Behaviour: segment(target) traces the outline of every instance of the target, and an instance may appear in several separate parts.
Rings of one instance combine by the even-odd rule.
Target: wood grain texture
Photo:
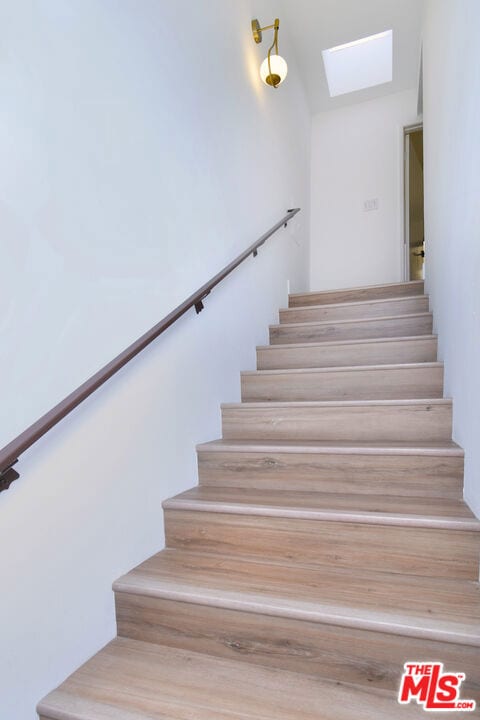
[[[359,720],[394,720],[420,718],[420,710],[414,706],[400,708],[393,693],[323,681],[314,675],[301,675],[277,669],[251,665],[236,657],[224,658],[118,637],[68,679],[61,691],[55,691],[39,705],[41,716],[53,720],[267,720],[350,720],[353,716]]]
[[[412,441],[447,441],[451,439],[452,408],[450,400],[373,401],[262,403],[227,404],[222,406],[222,419],[223,435],[224,439],[263,440],[276,440],[379,441],[399,440]]]
[[[223,439],[197,446],[200,485],[164,502],[166,548],[114,582],[118,636],[38,705],[41,720],[350,720],[395,720],[425,717],[418,705],[399,706],[395,697],[405,661],[442,661],[449,671],[467,673],[461,695],[480,701],[480,523],[461,499],[464,453],[452,440],[452,402],[442,398],[443,374],[422,281],[289,295],[289,309],[280,311],[280,324],[270,327],[270,346],[257,348],[258,371],[242,373],[242,402],[222,405]],[[480,707],[468,717],[480,718]],[[442,712],[429,716],[444,720]]]
[[[211,512],[186,511],[165,509],[165,532],[167,546],[178,549],[292,562],[318,567],[324,565],[417,575],[474,580],[478,579],[478,561],[480,546],[480,532],[419,527],[371,524],[365,521],[357,522],[330,521]]]
[[[198,459],[199,481],[202,486],[249,488],[261,488],[267,490],[283,490],[378,494],[417,497],[434,497],[461,498],[463,485],[463,454],[443,454],[439,448],[412,447],[410,454],[398,452],[401,448],[344,446],[333,447],[329,446],[275,445],[271,446],[254,443],[220,441],[197,447]]]
[[[335,367],[365,365],[376,365],[402,363],[435,362],[437,358],[437,336],[419,336],[400,338],[383,338],[349,341],[292,344],[288,345],[271,345],[257,347],[257,370],[263,370],[317,367]]]
[[[348,494],[336,492],[305,492],[299,493],[295,490],[267,491],[260,489],[217,488],[196,486],[164,501],[162,506],[167,509],[194,509],[200,512],[206,510],[213,512],[231,512],[235,514],[262,514],[274,516],[319,519],[336,519],[335,514],[345,514],[345,522],[350,522],[349,517],[365,514],[365,521],[380,524],[389,524],[422,526],[480,530],[480,522],[462,499],[427,498],[403,496],[377,495],[374,499],[364,494]]]
[[[349,320],[324,322],[280,324],[270,326],[270,344],[302,343],[328,341],[411,336],[431,334],[432,330],[432,313],[421,313],[401,316],[358,320]]]
[[[465,689],[478,695],[480,688],[478,648],[357,629],[347,628],[307,621],[225,609],[192,603],[171,601],[152,597],[116,593],[118,634],[140,640],[147,637],[149,641],[176,648],[205,653],[227,659],[235,659],[258,666],[267,666],[376,689],[394,691],[398,689],[400,670],[405,662],[413,657],[426,661],[440,657],[445,664],[455,670],[461,666],[469,678]]]
[[[241,396],[243,402],[283,401],[338,400],[434,398],[443,397],[443,363],[420,363],[415,364],[365,366],[338,368],[324,368],[246,372],[241,373]]]
[[[315,568],[289,562],[271,562],[228,556],[166,549],[155,555],[115,582],[114,591],[210,605],[225,608],[320,622],[344,627],[368,629],[419,638],[480,646],[480,619],[479,586],[477,582],[451,580],[323,566]]]
[[[394,298],[357,302],[288,308],[279,310],[279,323],[296,323],[370,318],[403,315],[414,313],[427,312],[429,308],[429,300],[427,296],[419,295],[414,297]]]
[[[417,295],[423,295],[424,291],[424,281],[410,281],[404,282],[342,289],[338,290],[317,291],[293,294],[289,294],[289,307],[293,307],[346,302],[352,302],[387,298]]]

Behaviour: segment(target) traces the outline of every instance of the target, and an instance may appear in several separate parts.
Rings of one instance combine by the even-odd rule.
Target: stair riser
[[[222,407],[223,433],[224,439],[253,440],[311,440],[372,442],[379,441],[449,441],[451,437],[451,405],[447,403],[437,404],[400,405],[318,406],[286,405],[282,407],[265,405],[260,407],[247,403],[240,405]]]
[[[478,560],[480,552],[480,532],[469,531],[330,521],[224,513],[200,512],[189,510],[165,510],[165,525],[166,543],[168,547],[199,552],[300,563],[315,567],[329,566],[425,576],[474,580],[478,579]]]
[[[300,325],[292,324],[270,326],[270,341],[271,345],[278,344],[302,343],[328,341],[410,336],[432,334],[432,318],[431,314],[416,316],[417,315],[387,319],[374,319],[366,321],[356,321],[328,324],[324,323]]]
[[[429,312],[429,302],[428,297],[420,296],[416,298],[408,298],[401,300],[394,300],[378,301],[370,303],[352,304],[332,306],[325,305],[299,308],[282,309],[279,313],[280,323],[294,323],[317,322],[336,320],[359,319],[403,315],[412,313]]]
[[[263,373],[242,373],[241,378],[242,402],[283,401],[352,400],[438,398],[443,397],[443,365],[433,366],[428,365],[424,367],[357,370],[346,370],[334,371],[262,374]]]
[[[257,370],[310,368],[368,365],[426,362],[436,361],[437,355],[437,338],[432,338],[399,341],[371,342],[336,345],[311,345],[306,347],[288,346],[269,346],[257,348]]]
[[[345,290],[334,290],[330,292],[313,292],[301,294],[289,295],[289,307],[299,307],[312,305],[329,304],[347,302],[356,302],[381,299],[396,298],[417,295],[423,295],[424,291],[424,284],[423,281],[404,283],[372,287],[347,289]]]
[[[461,498],[463,485],[463,458],[454,456],[387,455],[304,453],[215,452],[202,451],[198,453],[199,480],[201,485],[210,486],[285,490],[375,494],[400,496]]]
[[[480,676],[478,658],[479,648],[400,636],[360,629],[354,629],[281,617],[276,617],[185,602],[120,593],[116,593],[118,635],[135,639],[281,669],[308,674],[341,682],[358,684],[397,692],[404,663],[411,659],[428,662],[433,659],[441,661],[453,672],[465,672],[468,678],[462,687],[462,697],[473,697],[480,692]]]

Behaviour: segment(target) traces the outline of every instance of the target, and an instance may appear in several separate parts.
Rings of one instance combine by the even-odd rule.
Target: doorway
[[[405,186],[404,190],[405,198],[404,241],[405,263],[405,280],[420,280],[425,278],[425,265],[424,210],[424,173],[423,150],[423,124],[404,128],[404,151],[405,165],[404,170]]]

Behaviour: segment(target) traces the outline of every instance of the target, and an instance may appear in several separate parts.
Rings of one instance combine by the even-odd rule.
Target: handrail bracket
[[[194,305],[197,316],[204,308],[203,300],[210,294],[210,291],[208,291],[200,298],[196,301]]]
[[[295,212],[296,210],[295,208],[291,208],[287,210],[287,213]],[[286,228],[288,224],[288,219],[284,224],[284,228]]]
[[[7,490],[10,486],[15,480],[19,479],[20,475],[17,471],[13,469],[13,465],[19,461],[15,460],[13,464],[1,472],[0,470],[0,492]]]

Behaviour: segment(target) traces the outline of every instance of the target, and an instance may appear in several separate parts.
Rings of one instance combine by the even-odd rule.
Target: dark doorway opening
[[[425,274],[424,267],[425,257],[424,218],[424,175],[423,152],[423,125],[404,128],[405,165],[405,278],[411,280],[419,280],[424,278]]]

